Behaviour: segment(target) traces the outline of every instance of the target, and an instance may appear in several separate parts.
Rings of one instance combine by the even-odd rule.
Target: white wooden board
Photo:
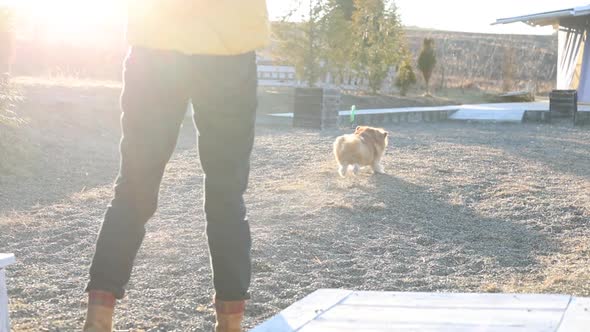
[[[0,253],[0,269],[3,268],[4,268],[9,265],[15,263],[15,259],[14,254],[10,254]]]
[[[301,300],[295,303],[280,313],[261,325],[252,330],[256,332],[287,332],[298,331],[303,326],[331,308],[352,293],[353,291],[332,289],[320,289]]]
[[[463,107],[449,117],[449,119],[454,120],[488,121],[501,122],[514,122],[521,123],[527,110],[521,109],[505,109],[486,106],[477,106],[475,105],[470,107]]]
[[[413,107],[399,108],[377,109],[364,109],[355,111],[355,115],[375,115],[388,114],[411,113],[440,112],[441,111],[454,111],[458,110],[461,106],[437,106],[435,107]],[[293,118],[295,113],[273,113],[268,115],[275,117],[288,118]],[[339,112],[339,116],[350,116],[351,112],[350,110],[343,110]]]
[[[5,279],[5,270],[0,268],[0,332],[10,332],[10,326],[8,312],[8,299],[6,286]]]
[[[590,298],[573,298],[565,313],[561,324],[559,328],[558,332],[585,332],[590,331]]]
[[[14,254],[0,254],[0,332],[10,332],[9,312],[8,303],[8,297],[6,283],[5,267],[15,262]]]
[[[452,105],[454,106],[445,106],[423,107],[410,107],[400,108],[378,109],[364,109],[355,111],[355,115],[366,115],[385,114],[408,113],[418,113],[431,112],[450,111],[454,111],[458,110],[461,106]],[[350,116],[351,111],[349,110],[339,111],[339,116]]]
[[[390,108],[384,109],[364,109],[356,111],[356,115],[373,115],[405,113],[421,113],[447,111],[448,112],[456,112],[449,119],[462,120],[491,121],[506,122],[521,122],[526,111],[545,112],[549,112],[549,102],[530,102],[528,103],[504,103],[482,104],[421,107]],[[284,118],[293,118],[293,113],[274,113],[269,116]],[[350,110],[339,111],[339,116],[349,116],[351,112]],[[590,110],[590,106],[579,105],[579,111]]]
[[[354,292],[341,303],[345,305],[359,305],[359,306],[379,304],[383,306],[435,308],[454,308],[458,309],[467,308],[474,309],[472,308],[487,309],[494,308],[535,310],[552,310],[554,309],[565,310],[570,302],[571,297],[564,295],[509,294],[473,293],[424,293],[402,292]]]
[[[337,305],[308,324],[298,331],[304,332],[315,331],[331,331],[346,326],[349,330],[362,331],[371,325],[371,330],[384,331],[394,331],[409,324],[416,326],[435,328],[439,331],[454,331],[455,327],[470,328],[474,331],[480,330],[485,331],[489,328],[502,329],[518,328],[534,332],[554,332],[558,326],[564,309],[544,310],[506,309],[499,307],[483,309],[478,308],[472,309],[467,307],[457,308],[431,307],[411,307],[368,305],[363,306],[353,305]]]
[[[344,290],[319,290],[291,306],[260,326],[251,331],[256,332],[338,332],[388,332],[392,331],[461,332],[473,331],[498,332],[572,332],[590,331],[590,299],[572,297],[565,295],[505,294],[421,293],[383,292],[355,292]]]

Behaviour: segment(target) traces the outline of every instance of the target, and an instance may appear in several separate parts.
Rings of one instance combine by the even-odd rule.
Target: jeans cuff
[[[113,294],[115,298],[119,300],[123,298],[125,294],[125,293],[124,289],[110,286],[96,282],[95,282],[91,280],[88,284],[85,290],[85,292],[90,292],[91,290],[108,292]]]
[[[234,301],[249,300],[251,299],[250,295],[247,291],[246,293],[239,295],[233,294],[229,294],[217,293],[214,297],[214,301],[218,300],[221,301]]]

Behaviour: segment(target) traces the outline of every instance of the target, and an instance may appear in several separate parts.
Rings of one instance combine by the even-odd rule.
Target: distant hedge
[[[14,125],[18,123],[18,119],[12,111],[13,111],[17,97],[17,93],[11,84],[9,71],[14,51],[14,17],[13,12],[8,6],[0,6],[0,125]]]
[[[4,6],[0,6],[0,73],[2,74],[8,72],[13,58],[14,52],[15,35],[14,26],[14,15],[13,11],[8,7]]]
[[[19,99],[19,93],[11,82],[9,73],[14,51],[14,28],[13,13],[10,8],[0,6],[0,157],[0,174],[18,172],[23,169],[23,162],[27,153],[28,147],[21,126],[24,122],[15,112],[16,104]]]

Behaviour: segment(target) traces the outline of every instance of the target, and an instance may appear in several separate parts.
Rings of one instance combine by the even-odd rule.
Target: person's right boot
[[[83,332],[112,332],[112,321],[114,312],[114,308],[116,300],[112,293],[101,291],[89,291],[89,294],[87,314]]]
[[[241,324],[244,316],[245,302],[244,300],[232,301],[223,301],[214,299],[214,304],[216,313],[216,317],[215,332],[242,332]]]

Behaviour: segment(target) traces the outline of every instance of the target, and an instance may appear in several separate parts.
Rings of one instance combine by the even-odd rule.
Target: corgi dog
[[[370,166],[374,172],[380,174],[384,173],[383,169],[380,163],[388,144],[388,132],[383,129],[366,126],[358,126],[353,134],[349,134],[340,136],[336,139],[333,145],[333,150],[335,158],[339,166],[338,172],[341,177],[345,177],[348,170],[349,166],[353,166],[353,172],[356,176],[361,166]]]

